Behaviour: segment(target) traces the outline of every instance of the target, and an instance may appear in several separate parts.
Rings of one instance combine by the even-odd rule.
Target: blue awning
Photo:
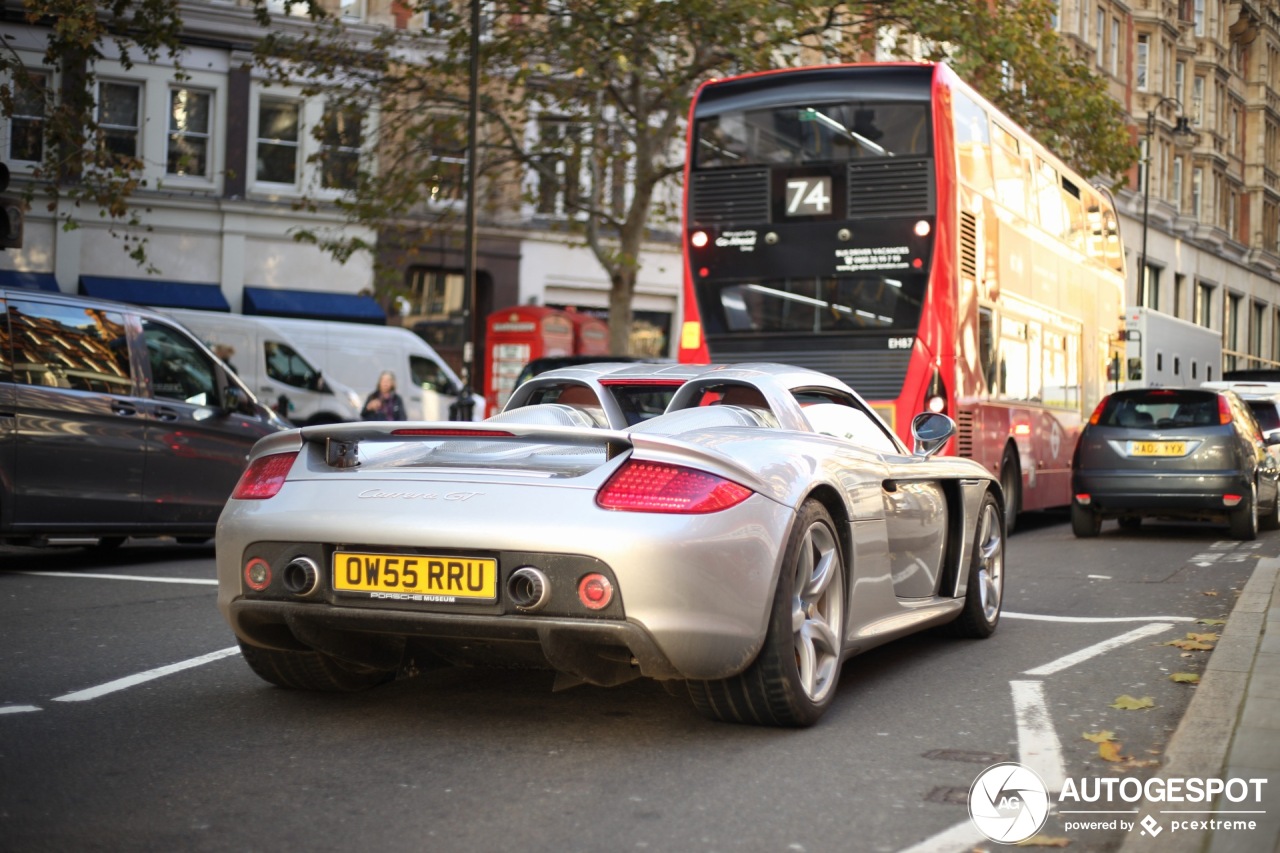
[[[386,316],[382,307],[371,296],[340,293],[252,287],[244,287],[243,313],[247,315],[259,315],[324,320],[335,320],[386,325]]]
[[[45,272],[28,272],[13,270],[0,270],[0,286],[14,288],[20,288],[53,292],[60,292],[54,273]]]
[[[217,284],[194,283],[149,279],[120,278],[82,275],[80,279],[80,294],[135,304],[160,307],[183,308],[230,312],[230,305]]]

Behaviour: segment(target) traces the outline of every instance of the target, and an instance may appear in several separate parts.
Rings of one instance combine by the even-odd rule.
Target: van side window
[[[320,375],[306,360],[291,347],[283,343],[275,341],[265,341],[264,346],[266,373],[271,379],[300,389],[317,390]]]
[[[193,342],[171,327],[144,318],[142,326],[152,377],[152,393],[154,397],[182,401],[197,405],[217,405],[218,401],[216,373],[212,362]]]
[[[439,365],[430,359],[422,356],[410,355],[410,361],[411,379],[413,384],[420,387],[425,386],[430,390],[448,394],[455,392],[449,379],[441,370]]]
[[[127,332],[123,314],[78,306],[13,300],[9,304],[9,320],[12,343],[14,381],[23,384],[126,395],[133,395]]]

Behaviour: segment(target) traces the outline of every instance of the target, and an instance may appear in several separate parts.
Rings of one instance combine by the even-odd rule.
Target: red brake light
[[[1229,403],[1223,395],[1218,395],[1218,408],[1220,423],[1224,425],[1232,422],[1233,418]]]
[[[720,477],[681,466],[652,462],[641,462],[632,460],[623,465],[604,485],[597,497],[597,504],[604,509],[665,513],[708,513],[730,508],[747,499],[753,493],[749,489]]]
[[[299,451],[291,451],[259,457],[253,461],[242,475],[231,497],[238,500],[258,500],[271,498],[279,492]]]
[[[1089,419],[1089,424],[1093,425],[1097,425],[1108,398],[1104,397],[1098,404]]]

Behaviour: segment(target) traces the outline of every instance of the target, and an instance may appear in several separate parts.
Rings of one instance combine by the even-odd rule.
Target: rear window
[[[1175,428],[1216,425],[1220,423],[1218,394],[1211,392],[1159,389],[1139,394],[1111,395],[1097,421],[1098,425],[1134,428]]]
[[[1280,428],[1280,415],[1277,411],[1277,404],[1269,400],[1248,400],[1247,404],[1263,431],[1269,431]]]

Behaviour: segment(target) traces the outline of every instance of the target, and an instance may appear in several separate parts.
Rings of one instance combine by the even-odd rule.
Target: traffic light
[[[10,177],[8,166],[0,162],[0,249],[21,248],[23,244],[24,218],[25,203],[21,198],[7,193]]]

